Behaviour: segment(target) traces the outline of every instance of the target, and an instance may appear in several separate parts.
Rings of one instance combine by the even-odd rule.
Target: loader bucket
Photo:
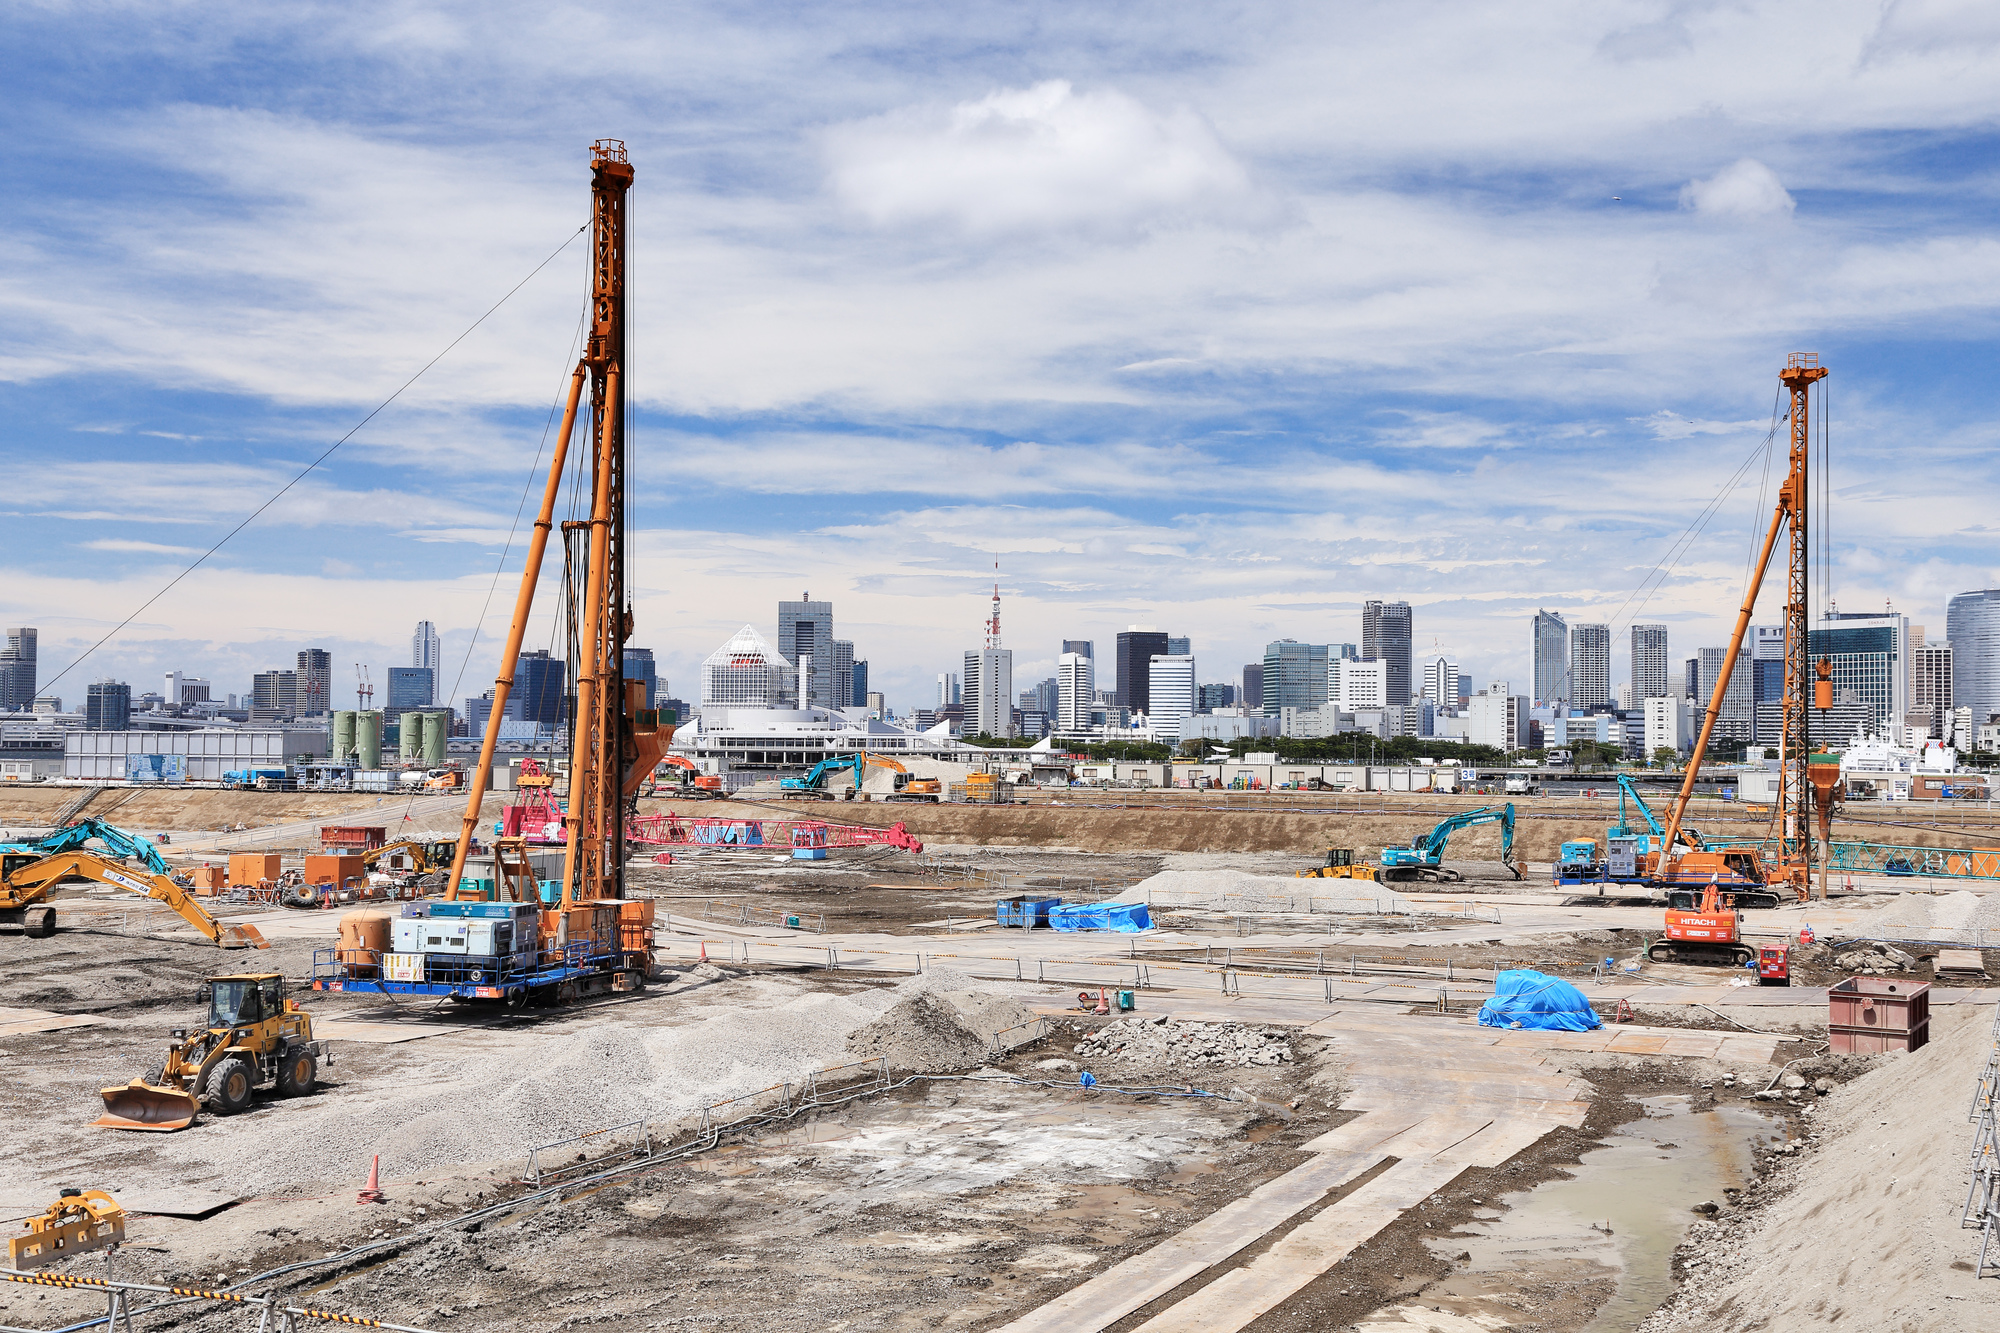
[[[156,1087],[135,1079],[129,1085],[100,1090],[106,1110],[104,1115],[92,1122],[92,1126],[140,1131],[169,1132],[185,1128],[194,1121],[201,1107],[194,1096],[175,1089]]]
[[[271,946],[255,925],[243,925],[222,927],[217,939],[217,944],[224,949],[245,948],[267,949]]]

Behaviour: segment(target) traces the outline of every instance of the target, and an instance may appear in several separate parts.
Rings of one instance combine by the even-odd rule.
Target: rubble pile
[[[1862,943],[1851,947],[1843,947],[1834,955],[1833,964],[1840,970],[1862,975],[1885,975],[1911,971],[1919,961],[1912,955],[1894,946],[1879,941]]]
[[[1191,1068],[1271,1066],[1293,1061],[1290,1036],[1284,1029],[1251,1027],[1228,1023],[1176,1022],[1164,1015],[1134,1018],[1112,1023],[1079,1043],[1075,1049],[1079,1059]]]

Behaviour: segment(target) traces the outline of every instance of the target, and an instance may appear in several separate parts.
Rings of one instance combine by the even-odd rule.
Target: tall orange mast
[[[643,685],[623,681],[623,646],[633,624],[627,599],[624,522],[629,455],[624,388],[627,381],[626,290],[629,245],[627,197],[634,176],[622,141],[606,139],[591,147],[593,222],[591,305],[588,341],[572,378],[501,661],[478,764],[471,775],[466,813],[445,897],[456,898],[480,810],[554,518],[564,470],[586,382],[590,383],[590,516],[586,524],[588,553],[582,585],[571,594],[583,616],[575,672],[576,696],[566,823],[568,856],[563,895],[566,903],[624,896],[624,805],[664,752],[674,730],[644,708]]]
[[[1808,602],[1807,489],[1810,386],[1828,374],[1814,354],[1793,353],[1779,377],[1791,394],[1789,467],[1757,561],[1681,787],[1665,821],[1662,847],[1655,868],[1656,877],[1666,876],[1668,858],[1677,856],[1682,823],[1781,529],[1790,528],[1790,564],[1786,608],[1786,676],[1781,750],[1780,825],[1786,878],[1803,885],[1809,879],[1812,851],[1811,834],[1806,811],[1808,744],[1806,715]]]

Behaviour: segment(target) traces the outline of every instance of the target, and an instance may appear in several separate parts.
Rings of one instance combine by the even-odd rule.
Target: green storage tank
[[[355,746],[358,757],[358,767],[373,770],[381,767],[381,742],[383,714],[377,710],[357,711],[355,729]]]
[[[449,715],[442,712],[430,712],[423,715],[423,744],[422,759],[427,768],[441,767],[445,762]]]
[[[356,727],[356,710],[337,710],[333,713],[332,728],[332,748],[330,758],[336,762],[343,762],[349,759],[355,751]]]
[[[411,710],[399,715],[399,730],[400,756],[405,765],[413,765],[421,762],[424,739],[424,714]]]

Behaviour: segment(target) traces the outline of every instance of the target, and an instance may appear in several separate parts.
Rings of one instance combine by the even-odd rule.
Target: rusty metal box
[[[1928,1043],[1928,983],[1915,983],[1905,980],[1855,976],[1829,987],[1829,1041],[1832,1052],[1864,1054],[1898,1050],[1913,1051]]]

